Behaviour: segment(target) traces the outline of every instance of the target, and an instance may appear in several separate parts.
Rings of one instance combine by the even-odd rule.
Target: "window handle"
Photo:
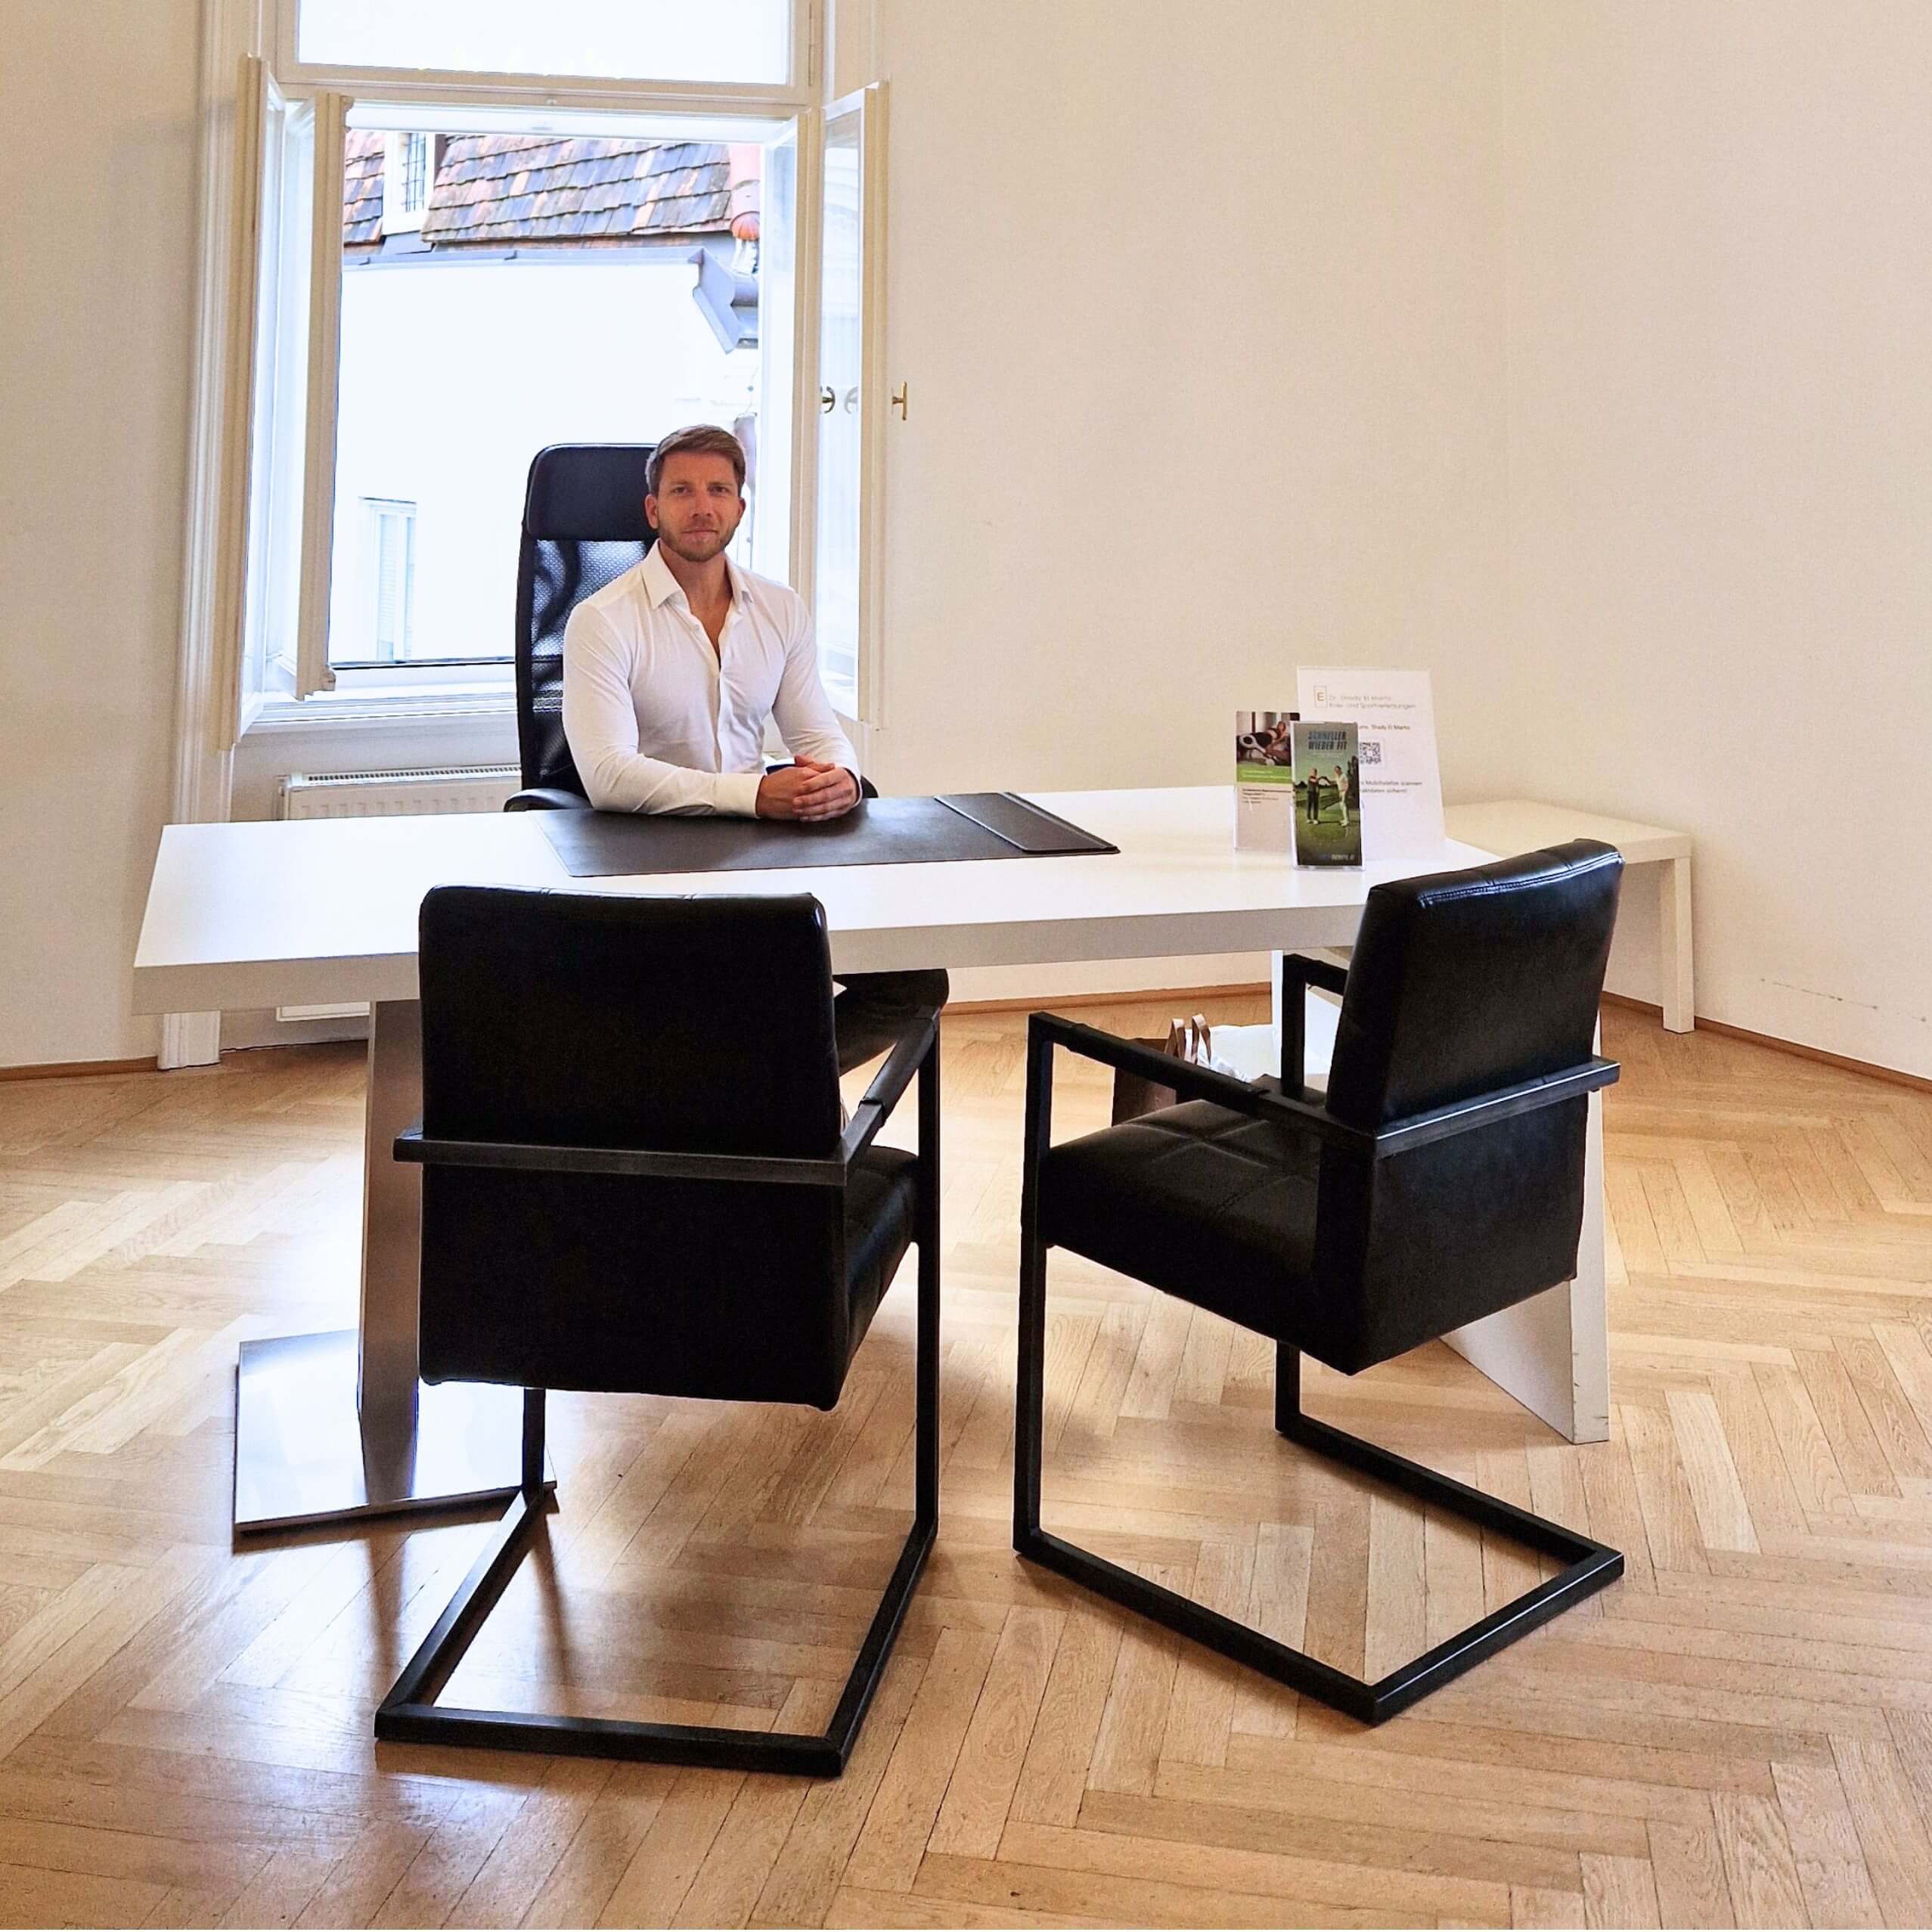
[[[819,400],[821,413],[830,414],[836,405],[836,397],[833,389],[830,385],[821,387]]]

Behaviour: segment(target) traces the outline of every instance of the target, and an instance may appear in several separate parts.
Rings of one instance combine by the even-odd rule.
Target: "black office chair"
[[[420,1326],[423,1378],[516,1385],[525,1389],[523,1485],[473,1569],[376,1713],[378,1739],[508,1747],[830,1776],[844,1767],[937,1530],[939,1071],[936,1013],[919,1013],[890,1054],[841,1133],[829,948],[823,909],[810,895],[653,899],[454,886],[432,890],[420,913],[423,1124],[398,1139],[395,1158],[423,1163]],[[439,1707],[436,1700],[532,1541],[543,1507],[544,1392],[550,1388],[834,1407],[849,1366],[909,1243],[919,1248],[914,1521],[826,1733],[811,1735]],[[919,1085],[918,1155],[873,1146],[874,1136],[916,1072]]]
[[[565,736],[562,716],[563,645],[565,626],[577,604],[641,561],[656,540],[643,512],[652,445],[554,445],[539,451],[530,467],[519,547],[515,642],[517,715],[523,788],[506,803],[506,811],[588,808],[588,801]]]
[[[1587,1095],[1617,1076],[1592,1044],[1623,863],[1608,846],[1583,841],[1472,870],[1375,886],[1370,893],[1348,971],[1292,956],[1284,966],[1282,1081],[1249,1084],[1047,1014],[1030,1022],[1023,1197],[1014,1547],[1021,1554],[1227,1656],[1369,1723],[1379,1723],[1622,1574],[1620,1553],[1302,1414],[1298,1385],[1301,1352],[1351,1375],[1568,1279],[1574,1273],[1583,1205]],[[1561,1561],[1561,1574],[1372,1684],[1358,1679],[1043,1530],[1040,1523],[1047,1253],[1059,1245],[1272,1338],[1277,1344],[1275,1428],[1290,1440]],[[1050,1143],[1051,1078],[1056,1047],[1168,1084],[1183,1104],[1054,1147]],[[1303,1087],[1302,1016],[1310,984],[1341,994],[1342,1007],[1325,1101]]]
[[[644,513],[649,462],[655,445],[554,445],[539,451],[530,468],[519,544],[515,640],[516,689],[522,788],[506,802],[504,810],[588,809],[590,802],[566,737],[563,720],[563,638],[568,620],[578,604],[642,561],[656,540]],[[874,784],[861,775],[861,795],[877,797]]]

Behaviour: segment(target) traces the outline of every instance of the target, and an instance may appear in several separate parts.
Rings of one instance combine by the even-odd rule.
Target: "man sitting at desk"
[[[729,430],[700,424],[676,431],[657,443],[648,467],[645,514],[658,539],[641,562],[575,608],[564,632],[563,717],[570,751],[592,805],[600,810],[823,821],[849,812],[861,799],[856,759],[820,683],[810,614],[795,591],[732,564],[724,554],[745,513],[743,449]],[[887,1050],[916,1007],[944,1003],[949,987],[944,971],[845,976],[834,1006],[840,1068],[845,1071]],[[768,718],[774,721],[794,762],[766,772],[761,752]]]

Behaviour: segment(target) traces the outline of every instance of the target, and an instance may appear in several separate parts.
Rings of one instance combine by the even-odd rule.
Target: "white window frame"
[[[648,101],[659,110],[675,113],[681,107],[768,114],[803,112],[812,105],[820,64],[825,0],[792,0],[790,78],[780,84],[662,81],[635,85],[606,77],[495,73],[480,70],[323,66],[297,59],[297,0],[262,0],[268,21],[265,38],[274,70],[284,85],[295,89],[352,85],[354,90],[386,100],[406,98],[420,91],[446,97],[451,93],[516,104],[562,105],[566,101]]]
[[[328,656],[341,293],[339,201],[343,136],[351,116],[395,131],[440,134],[501,119],[521,126],[619,126],[690,136],[696,126],[715,129],[712,138],[772,141],[816,116],[810,102],[817,70],[825,0],[792,0],[793,83],[782,87],[665,82],[635,86],[601,78],[542,77],[380,68],[329,68],[293,60],[298,0],[264,0],[264,39],[280,56],[266,66],[297,112],[312,111],[315,144],[305,340],[307,370],[301,485],[300,585],[293,638],[278,637],[256,656],[271,688],[248,700],[255,713],[277,715],[338,687]],[[795,298],[802,312],[817,300],[815,253],[802,256]],[[347,674],[363,699],[371,681],[403,682],[398,670]],[[795,433],[785,467],[796,478],[811,450],[800,448]],[[211,10],[234,7],[237,0],[204,0]],[[390,197],[386,166],[384,229]],[[231,523],[229,541],[247,533]]]
[[[451,699],[398,670],[347,673],[339,696],[327,658],[340,301],[340,183],[343,130],[353,124],[450,134],[498,117],[524,128],[619,127],[732,141],[796,142],[798,178],[790,368],[790,445],[780,463],[789,546],[783,570],[811,602],[817,468],[817,346],[826,19],[832,0],[794,0],[792,81],[782,87],[675,83],[630,85],[605,79],[323,67],[293,61],[296,0],[203,0],[203,200],[201,330],[178,731],[176,818],[227,817],[234,746],[243,730],[266,732],[445,718]],[[315,142],[313,177],[292,216],[308,235],[276,223],[274,166],[262,185],[261,141],[269,119],[260,101],[274,101],[274,123]],[[299,529],[284,541],[278,606],[266,615],[260,586],[262,533],[293,522],[291,484],[271,516],[259,484],[259,444],[265,435],[299,475]],[[274,339],[279,290],[265,286],[265,262],[288,264],[295,247],[310,285],[281,305],[293,333]],[[867,461],[867,582],[877,586],[879,461]],[[855,742],[880,715],[879,650],[866,650],[867,684]],[[876,423],[884,423],[883,342],[871,342],[866,364]],[[515,692],[505,686],[464,693],[461,706],[511,713]],[[249,71],[258,107],[243,105],[235,76],[239,56],[254,56]],[[253,190],[237,176],[250,138],[256,146]],[[235,223],[244,219],[253,271],[243,277]],[[759,456],[769,478],[779,439],[766,435]],[[290,355],[305,378],[290,397]],[[877,597],[871,597],[870,635],[877,637]],[[431,675],[431,687],[474,671]],[[881,142],[867,176],[884,166]],[[761,540],[761,565],[777,568]]]
[[[801,325],[814,373],[799,398],[808,421],[808,461],[799,473],[802,519],[794,540],[803,543],[804,580],[797,585],[816,612],[817,431],[822,402],[819,354],[824,231],[823,181],[826,125],[855,120],[859,132],[861,216],[859,509],[854,715],[838,714],[864,758],[871,733],[886,724],[883,638],[884,584],[885,426],[888,414],[885,350],[885,238],[886,84],[880,80],[848,94],[813,115],[810,157],[815,183],[811,196],[810,326]]]

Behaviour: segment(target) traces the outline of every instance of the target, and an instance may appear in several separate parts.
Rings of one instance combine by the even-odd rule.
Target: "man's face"
[[[663,464],[656,494],[646,497],[646,514],[660,542],[684,561],[706,563],[727,548],[746,508],[731,461],[726,456],[699,452],[680,453],[671,455]]]

